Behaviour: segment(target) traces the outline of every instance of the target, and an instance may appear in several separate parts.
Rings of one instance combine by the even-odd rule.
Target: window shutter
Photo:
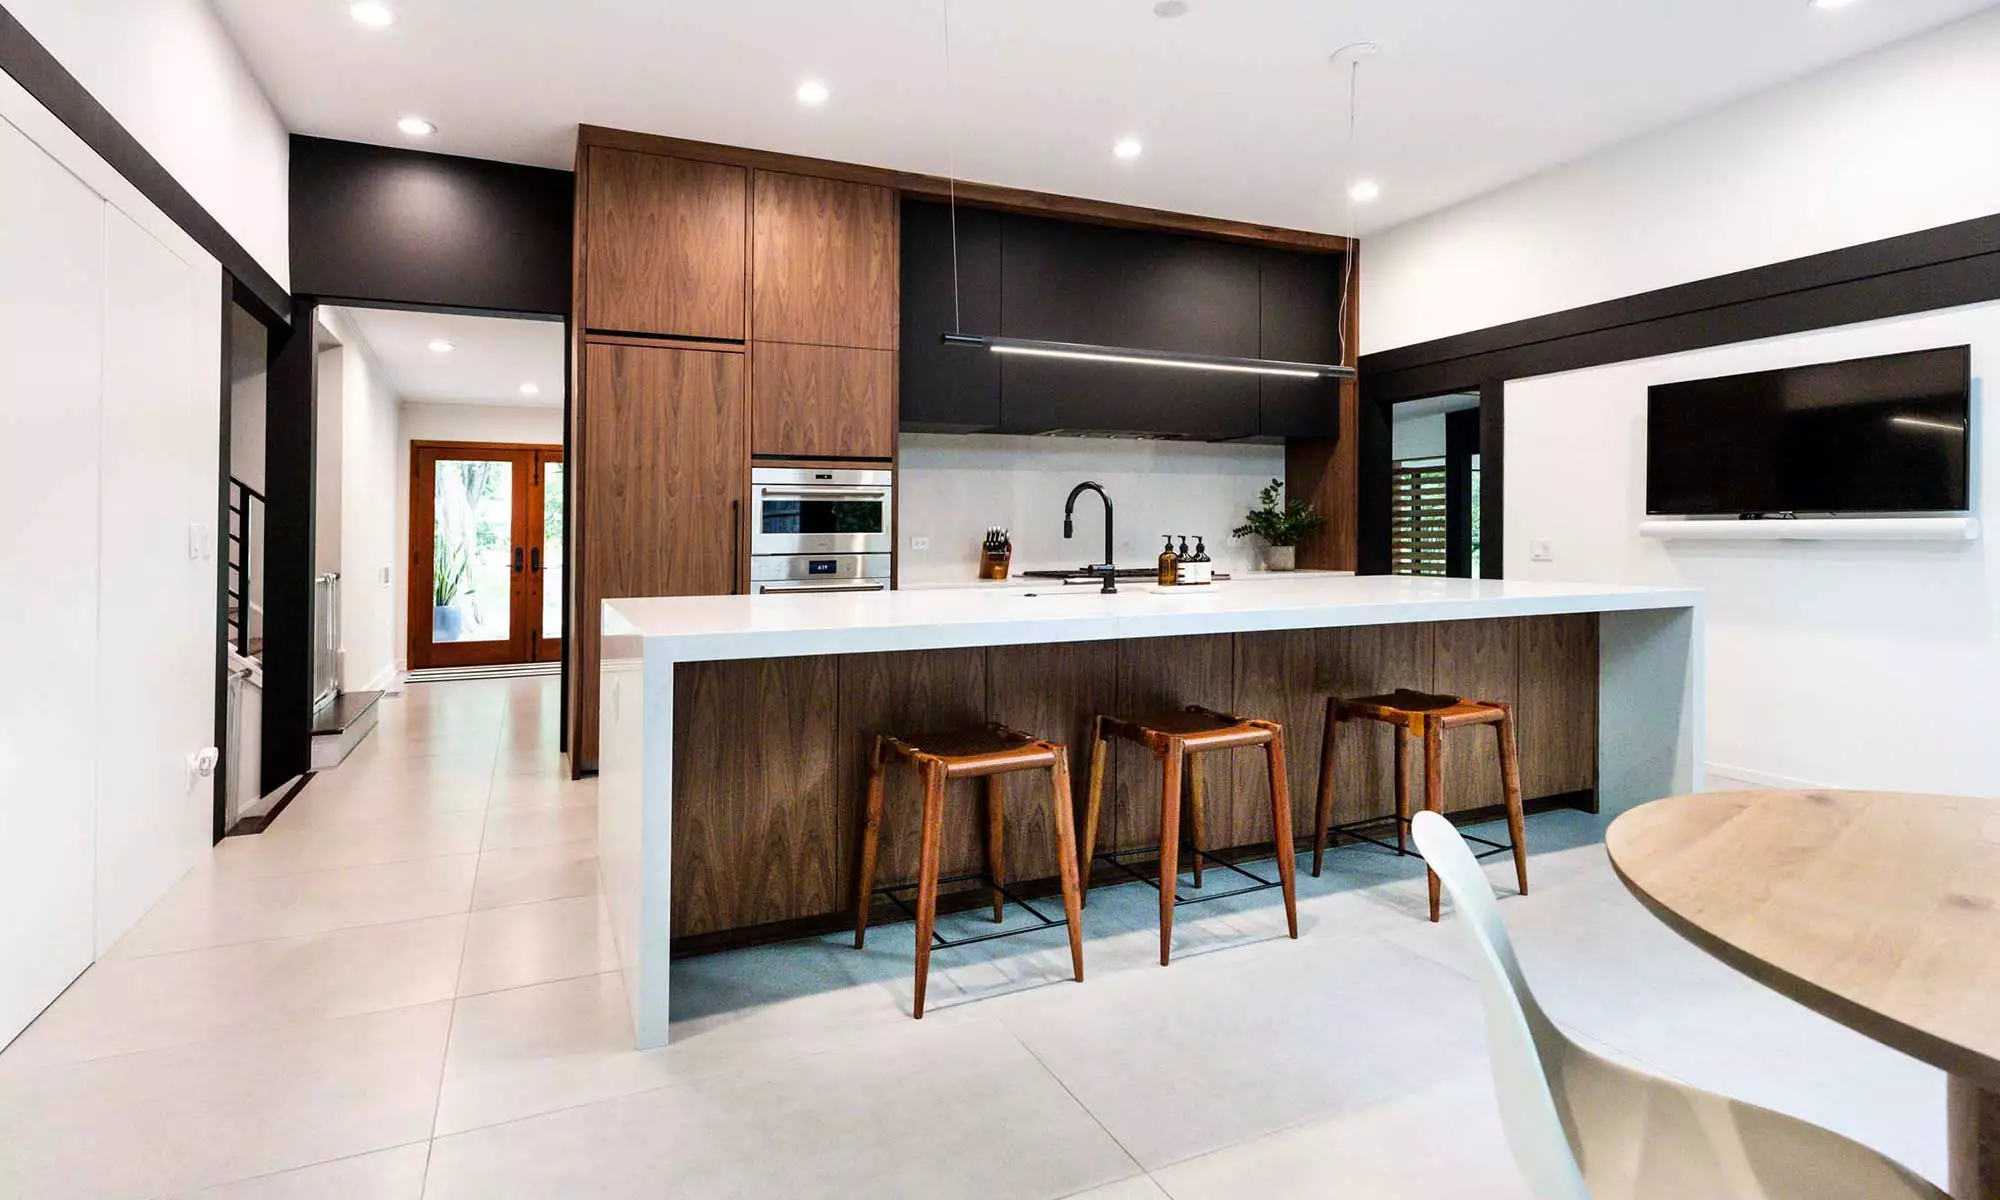
[[[1446,458],[1438,457],[1396,461],[1392,481],[1392,572],[1396,574],[1444,576],[1447,572]]]

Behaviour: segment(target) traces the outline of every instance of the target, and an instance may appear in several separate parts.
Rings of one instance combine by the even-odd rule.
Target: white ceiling
[[[405,401],[560,408],[564,392],[564,325],[560,322],[346,307],[339,310],[366,341],[368,349],[388,377],[391,388]],[[429,349],[429,342],[442,339],[454,345],[446,354]],[[521,395],[521,385],[532,382],[541,390],[535,397]]]
[[[1346,182],[1358,174],[1380,179],[1383,197],[1358,211],[1363,234],[1445,206],[1632,135],[1986,7],[1996,0],[1868,0],[1834,12],[1788,0],[1191,0],[1187,16],[1163,21],[1148,0],[951,0],[954,87],[946,93],[944,0],[391,0],[397,19],[388,30],[368,31],[347,16],[347,0],[213,0],[284,118],[296,132],[558,167],[571,165],[576,124],[590,123],[942,174],[953,127],[962,178],[1336,233],[1348,229]],[[1327,63],[1335,48],[1368,38],[1385,50],[1362,67],[1358,155],[1345,162],[1346,77]],[[793,92],[805,78],[824,80],[833,96],[821,109],[801,108]],[[396,119],[413,113],[437,123],[437,135],[419,142],[395,131]],[[1111,144],[1130,134],[1145,147],[1136,160],[1114,159]]]

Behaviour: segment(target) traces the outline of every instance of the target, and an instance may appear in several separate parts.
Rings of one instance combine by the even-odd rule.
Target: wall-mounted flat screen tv
[[[1970,347],[1945,348],[1652,386],[1648,395],[1646,504],[1649,515],[1870,514],[1963,511],[1969,507]]]

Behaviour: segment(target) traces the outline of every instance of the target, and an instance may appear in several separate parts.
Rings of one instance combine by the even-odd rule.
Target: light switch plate
[[[1530,553],[1531,561],[1540,562],[1552,562],[1554,558],[1552,543],[1550,539],[1530,539]]]

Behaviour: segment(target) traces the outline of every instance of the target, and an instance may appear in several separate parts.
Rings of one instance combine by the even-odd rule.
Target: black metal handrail
[[[231,475],[229,482],[228,521],[228,618],[232,643],[240,655],[250,657],[250,590],[252,569],[255,559],[253,540],[263,528],[263,511],[267,503],[264,494]]]

